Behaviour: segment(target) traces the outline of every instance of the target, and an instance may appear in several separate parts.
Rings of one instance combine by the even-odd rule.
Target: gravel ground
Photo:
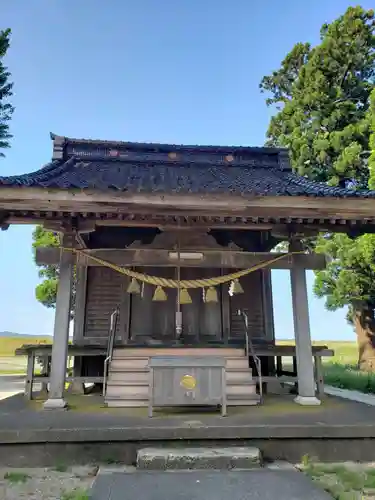
[[[61,466],[56,469],[50,468],[16,468],[18,469],[4,468],[0,468],[0,500],[60,500],[63,498],[74,499],[74,496],[69,496],[69,494],[75,491],[87,491],[91,486],[97,472],[97,467],[91,466],[69,467],[65,470],[65,466]]]

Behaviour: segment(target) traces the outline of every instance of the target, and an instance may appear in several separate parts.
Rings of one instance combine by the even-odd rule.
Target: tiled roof
[[[330,187],[323,183],[313,182],[292,172],[288,162],[285,150],[265,148],[161,145],[157,144],[117,143],[102,141],[72,140],[55,136],[54,160],[39,171],[18,176],[0,177],[0,187],[13,186],[39,187],[65,189],[75,189],[117,190],[135,193],[191,193],[204,194],[224,193],[280,196],[355,197],[368,197],[375,198],[375,191],[356,191],[344,188]]]

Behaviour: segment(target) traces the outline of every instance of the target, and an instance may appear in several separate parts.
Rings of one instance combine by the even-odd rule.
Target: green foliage
[[[326,269],[316,272],[316,280],[314,286],[314,291],[317,296],[326,298],[326,307],[330,310],[335,310],[349,304],[360,309],[363,305],[371,308],[375,308],[375,234],[368,234],[353,240],[344,234],[338,233],[321,236],[317,239],[315,251],[326,255],[328,260]]]
[[[54,308],[56,304],[56,300],[59,278],[59,265],[38,265],[39,269],[39,276],[43,281],[37,285],[35,292],[37,300],[45,306],[49,308]],[[33,241],[32,246],[35,254],[35,249],[39,247],[59,247],[61,243],[59,234],[47,231],[41,226],[36,226],[32,236]],[[71,308],[71,315],[73,318],[73,314],[75,302],[75,278],[73,284]]]
[[[37,300],[47,307],[55,307],[58,283],[59,273],[58,265],[38,265],[39,269],[39,277],[43,279],[41,283],[37,285],[35,293]],[[59,236],[51,232],[47,231],[41,226],[36,226],[32,236],[33,242],[32,246],[34,250],[38,247],[58,247],[60,244],[60,240]]]
[[[61,497],[61,500],[89,500],[89,494],[88,490],[82,489],[77,489],[79,490],[75,490],[68,492],[63,493]]]
[[[369,142],[370,156],[368,161],[369,171],[369,189],[375,189],[375,89],[371,92],[370,101],[370,108],[369,113],[370,129],[371,133]]]
[[[371,498],[372,494],[371,490],[375,484],[375,477],[374,470],[367,465],[363,464],[357,464],[349,466],[345,464],[334,464],[318,463],[315,461],[309,461],[308,465],[302,464],[302,471],[306,474],[318,485],[330,494],[331,498],[338,500],[355,500],[365,498]]]
[[[13,95],[12,90],[14,84],[9,82],[10,75],[3,63],[3,60],[10,46],[11,29],[8,29],[0,31],[0,149],[10,148],[9,139],[13,138],[9,131],[9,122],[14,111],[13,107],[7,100]],[[4,153],[0,152],[0,157],[5,157]]]
[[[298,43],[281,63],[281,67],[271,75],[264,77],[260,85],[262,90],[271,94],[266,104],[277,106],[277,112],[271,120],[267,134],[269,144],[289,147],[292,165],[295,171],[314,180],[353,189],[375,187],[375,18],[373,10],[366,10],[358,6],[348,8],[346,12],[332,23],[323,25],[320,32],[320,43],[313,48],[307,43]],[[355,322],[358,339],[360,366],[370,368],[370,361],[374,356],[373,333],[375,329],[373,314],[375,306],[375,235],[367,235],[352,239],[342,234],[321,235],[317,240],[304,241],[304,246],[327,255],[329,262],[326,269],[317,273],[314,289],[317,296],[325,297],[327,309],[332,310],[345,306],[349,307],[348,320]]]
[[[27,474],[23,472],[14,471],[5,473],[4,478],[8,481],[13,484],[24,483],[29,479],[32,477]]]
[[[54,469],[57,472],[63,472],[61,473],[67,472],[68,468],[68,465],[63,462],[58,462]]]
[[[324,381],[329,385],[343,389],[356,390],[365,393],[375,394],[375,374],[371,372],[360,370],[355,365],[335,363],[328,363],[323,365]]]
[[[351,7],[333,23],[322,25],[320,44],[313,48],[307,43],[297,43],[281,64],[281,68],[270,75],[264,77],[260,85],[262,90],[270,93],[272,97],[267,99],[267,104],[276,104],[279,110],[271,120],[267,135],[269,144],[289,147],[292,165],[297,172],[319,181],[327,182],[331,185],[343,185],[354,180],[359,187],[367,186],[368,178],[367,160],[370,129],[369,98],[374,87],[375,71],[375,19],[373,10],[365,10],[360,7]]]

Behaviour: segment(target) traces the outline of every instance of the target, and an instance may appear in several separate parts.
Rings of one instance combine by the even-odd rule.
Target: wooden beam
[[[375,200],[370,198],[326,198],[299,196],[274,196],[232,195],[228,193],[222,193],[213,195],[205,194],[183,194],[129,193],[121,191],[113,191],[103,192],[92,190],[62,190],[41,188],[17,187],[2,187],[0,191],[0,210],[13,210],[17,209],[32,210],[39,210],[81,211],[101,213],[113,212],[120,213],[134,212],[136,207],[143,207],[153,211],[158,208],[168,211],[188,211],[195,210],[201,213],[208,213],[234,215],[238,214],[280,216],[289,214],[294,217],[313,218],[318,216],[350,219],[374,217]]]
[[[99,249],[95,250],[85,250],[85,253],[120,266],[126,267],[131,266],[147,266],[176,267],[176,261],[169,258],[170,250],[144,249]],[[194,260],[193,259],[183,260],[181,265],[184,267],[206,267],[247,269],[262,262],[271,260],[282,254],[272,253],[256,253],[214,250],[204,251],[199,250],[197,253],[203,254],[203,258]],[[51,247],[40,247],[36,249],[36,264],[58,264],[60,256],[60,249]],[[325,269],[325,256],[316,254],[306,254],[299,256],[300,265],[305,269]],[[271,269],[291,269],[293,265],[293,257],[286,257],[268,266]],[[77,261],[78,264],[90,266],[101,266],[98,263],[88,257],[80,255]],[[190,248],[189,253],[193,252]]]
[[[112,227],[154,227],[164,231],[177,228],[189,230],[204,229],[240,230],[257,231],[270,231],[278,237],[284,238],[295,232],[304,236],[313,236],[320,232],[329,232],[352,233],[358,236],[362,234],[375,232],[375,219],[357,220],[349,220],[339,219],[331,220],[320,218],[310,219],[296,219],[289,217],[252,217],[194,216],[184,216],[182,223],[179,217],[168,215],[163,216],[152,214],[144,215],[134,214],[117,216],[113,213],[99,214],[101,218],[97,219],[90,214],[83,212],[75,216],[75,225],[80,228],[80,232],[93,232],[97,226]],[[61,212],[53,212],[53,218],[46,218],[45,212],[15,211],[2,222],[7,225],[33,225],[42,224],[45,228],[55,232],[60,232],[67,224],[71,225],[72,219],[69,215]]]
[[[49,231],[58,232],[75,231],[78,233],[87,233],[94,232],[96,228],[96,224],[95,220],[88,220],[76,218],[65,219],[61,218],[56,220],[44,219],[42,222],[45,229]]]

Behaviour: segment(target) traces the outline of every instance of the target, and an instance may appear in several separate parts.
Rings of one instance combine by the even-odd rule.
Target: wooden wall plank
[[[238,309],[242,310],[246,312],[248,316],[249,326],[249,333],[252,340],[265,340],[265,329],[262,298],[262,278],[261,271],[256,271],[240,279],[245,293],[234,295],[230,297],[231,325],[230,340],[243,340],[245,336],[245,328],[243,318],[238,315]]]
[[[106,267],[89,267],[87,277],[86,313],[83,340],[85,344],[99,344],[106,345],[108,341],[108,337],[110,321],[110,317],[115,308],[119,306],[121,302],[124,289],[124,276]],[[121,341],[122,337],[121,326],[121,321],[117,322],[116,340]]]

